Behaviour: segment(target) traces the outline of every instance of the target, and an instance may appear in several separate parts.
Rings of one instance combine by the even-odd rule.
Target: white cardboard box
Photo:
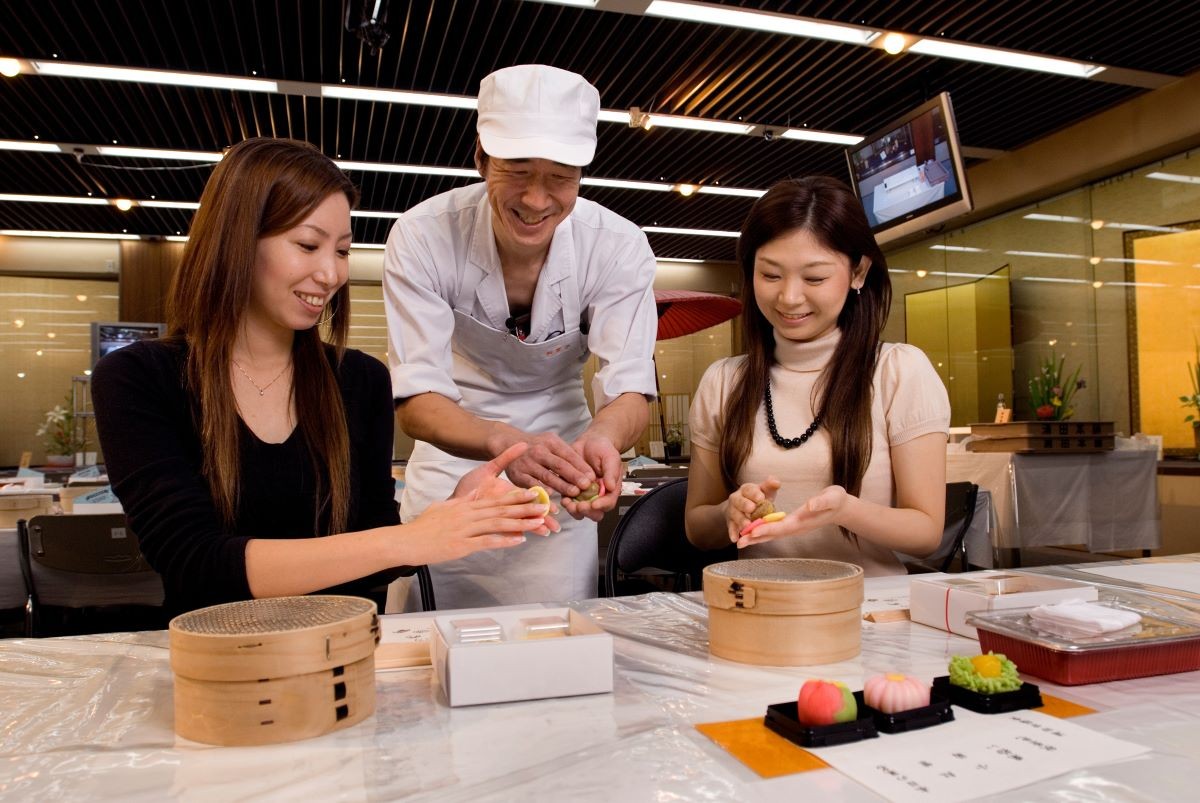
[[[434,618],[430,644],[431,661],[450,706],[458,706],[611,692],[613,687],[613,638],[584,615],[565,607],[494,611],[473,611]],[[478,619],[485,617],[495,620],[503,629],[504,641],[479,643],[458,643],[453,624],[456,620]],[[522,619],[558,616],[568,618],[569,635],[551,638],[520,639]]]
[[[967,612],[1030,607],[1072,599],[1094,601],[1099,597],[1095,585],[1053,577],[996,571],[981,571],[956,574],[934,574],[914,576],[910,582],[910,616],[912,621],[972,638],[977,638],[977,630],[965,623]]]

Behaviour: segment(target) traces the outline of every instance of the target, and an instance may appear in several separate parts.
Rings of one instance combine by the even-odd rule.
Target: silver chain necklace
[[[284,367],[275,377],[264,385],[260,386],[245,370],[237,361],[231,359],[234,365],[239,371],[252,385],[258,392],[260,397],[264,396],[267,389],[271,387],[288,369],[291,365],[290,361]]]

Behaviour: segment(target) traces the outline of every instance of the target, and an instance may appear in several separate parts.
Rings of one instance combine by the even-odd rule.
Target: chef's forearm
[[[458,457],[479,460],[488,460],[498,455],[511,444],[524,439],[524,433],[504,423],[482,419],[466,411],[445,396],[431,392],[401,400],[396,411],[397,426],[410,437],[427,442]]]
[[[644,431],[649,421],[649,405],[644,395],[637,393],[623,393],[599,411],[581,438],[603,437],[610,441],[619,452],[623,452],[635,444]]]

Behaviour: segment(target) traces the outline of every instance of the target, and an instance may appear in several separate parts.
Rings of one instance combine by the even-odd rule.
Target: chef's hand
[[[738,543],[741,537],[741,530],[754,519],[754,511],[764,501],[774,501],[781,484],[775,476],[768,476],[762,484],[749,483],[743,484],[729,496],[726,511],[727,528],[731,542]]]
[[[574,497],[595,480],[596,474],[580,454],[554,433],[523,434],[517,437],[529,447],[508,464],[506,471],[509,480],[518,487],[540,486],[564,497]]]
[[[501,501],[505,504],[516,504],[527,501],[531,498],[526,489],[519,488],[499,475],[510,469],[511,464],[528,450],[528,444],[520,442],[511,446],[494,459],[485,463],[463,476],[457,485],[451,499],[485,499]],[[545,524],[529,531],[540,536],[560,531],[561,527],[552,514],[559,512],[557,506],[552,503],[546,506]]]
[[[575,450],[594,471],[598,478],[597,483],[602,483],[605,493],[588,501],[578,501],[565,495],[562,500],[564,509],[576,519],[586,518],[599,522],[606,512],[613,509],[618,501],[621,487],[622,465],[620,454],[610,439],[601,435],[590,435],[586,434],[574,443]]]
[[[739,548],[776,539],[781,537],[800,536],[825,526],[836,524],[847,501],[853,497],[842,487],[834,485],[826,488],[810,498],[802,507],[788,514],[782,520],[762,524],[755,528],[748,534],[739,538],[737,544]]]

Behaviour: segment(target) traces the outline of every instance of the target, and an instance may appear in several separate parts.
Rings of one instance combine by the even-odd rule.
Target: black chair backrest
[[[36,516],[26,522],[26,534],[30,560],[49,569],[84,574],[126,574],[152,571],[141,552],[137,538],[128,527],[124,514]]]
[[[935,564],[939,564],[938,571],[944,572],[948,571],[955,557],[963,554],[963,569],[966,563],[963,545],[966,533],[973,521],[978,494],[978,485],[970,482],[952,482],[946,484],[946,504],[945,525],[942,544],[931,559]]]
[[[678,478],[657,487],[635,501],[618,521],[609,543],[605,569],[605,588],[607,596],[615,596],[617,573],[633,573],[646,568],[656,568],[685,578],[688,590],[699,587],[703,568],[709,564],[738,558],[736,545],[717,550],[701,550],[690,543],[685,532],[684,515],[687,492],[687,478]]]

